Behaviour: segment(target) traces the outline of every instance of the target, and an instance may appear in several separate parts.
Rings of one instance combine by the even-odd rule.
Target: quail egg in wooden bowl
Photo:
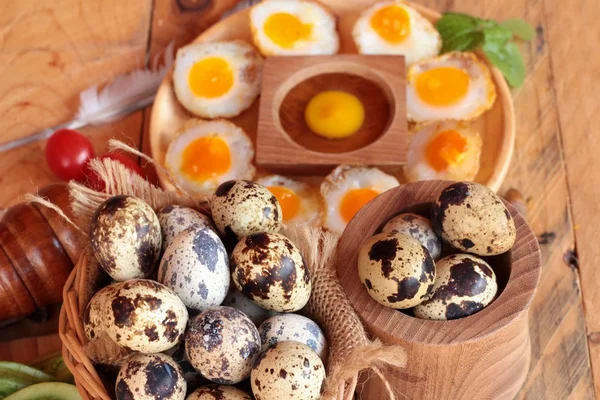
[[[183,156],[175,153],[169,172],[180,186],[199,188],[195,193],[214,190],[215,186],[229,179],[252,179],[275,172],[265,163],[254,170],[261,153],[257,140],[259,109],[266,88],[275,91],[263,69],[270,61],[290,57],[331,57],[356,56],[364,58],[405,56],[406,104],[402,117],[411,121],[410,133],[405,137],[408,147],[388,146],[410,163],[405,174],[399,169],[394,173],[401,182],[429,179],[472,180],[497,190],[504,179],[511,159],[515,133],[513,104],[510,91],[501,73],[479,55],[470,53],[449,53],[440,55],[440,37],[432,24],[441,17],[438,12],[411,2],[375,2],[371,0],[328,0],[323,8],[318,2],[304,1],[297,6],[281,0],[271,0],[230,15],[205,31],[190,44],[184,47],[173,71],[167,74],[157,93],[150,121],[150,144],[152,156],[159,165],[166,167],[167,152],[175,137],[188,138],[185,128],[199,131],[208,129],[203,123],[223,122],[211,138],[201,140],[201,144],[219,144],[217,170],[202,170],[211,178],[189,181],[189,177],[179,176],[173,165],[182,165]],[[323,132],[332,137],[343,136],[371,122],[370,102],[362,102],[364,120],[360,119],[361,112],[352,113],[354,118],[340,125],[315,116],[308,108],[308,102],[314,98],[313,111],[320,103],[332,101],[360,111],[360,95],[324,86],[320,93],[312,93],[300,103],[294,99],[288,106],[299,109],[296,113],[312,115],[305,123],[305,115],[301,115],[303,130],[288,128],[293,138],[283,138],[319,152],[307,151],[305,158],[313,158],[316,153],[325,157],[348,153],[373,146],[384,138],[382,133],[393,116],[380,114],[379,124],[370,136],[352,135],[342,139],[329,139],[313,132]],[[377,98],[388,105],[405,103],[405,99],[395,95],[390,102],[383,85],[383,92]],[[410,28],[397,31],[386,28],[385,21],[390,20],[406,22]],[[161,184],[168,189],[176,188],[162,171],[157,171]],[[444,96],[440,97],[430,89],[438,84]],[[360,163],[378,165],[373,159],[365,159]],[[206,148],[195,145],[200,154],[207,154]],[[383,149],[376,152],[384,158],[390,155]],[[228,138],[235,133],[235,146]],[[305,12],[303,7],[313,8],[315,12]],[[204,97],[202,104],[195,104],[199,97]],[[206,80],[206,88],[198,84]]]
[[[529,369],[530,351],[528,311],[538,283],[541,266],[539,246],[535,236],[522,216],[509,204],[483,185],[472,182],[426,181],[398,186],[377,196],[363,207],[350,222],[341,237],[337,251],[337,273],[341,284],[368,331],[388,344],[400,344],[407,350],[409,362],[404,370],[390,370],[390,377],[396,389],[410,398],[420,398],[427,388],[427,397],[442,398],[448,395],[448,388],[438,383],[442,381],[461,382],[453,391],[451,398],[495,398],[499,392],[510,399],[518,391]],[[365,384],[378,386],[379,381],[374,379]],[[429,267],[435,263],[435,272]]]

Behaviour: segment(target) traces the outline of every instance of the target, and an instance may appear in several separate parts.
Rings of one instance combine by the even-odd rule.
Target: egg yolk
[[[376,11],[370,21],[371,26],[376,33],[385,40],[392,43],[402,43],[411,33],[410,16],[404,7],[394,5],[383,7]]]
[[[297,216],[300,209],[300,205],[301,203],[300,199],[295,192],[288,188],[280,186],[272,186],[268,188],[271,192],[278,200],[282,209],[283,217],[283,221],[288,221],[292,219]]]
[[[423,72],[417,77],[415,86],[418,96],[425,102],[431,105],[438,106],[448,106],[456,103],[464,97],[468,92],[470,80],[468,75],[464,70],[452,67],[439,67]]]
[[[218,57],[207,57],[195,63],[190,70],[188,78],[188,83],[191,90],[196,96],[207,98],[217,98],[227,93],[232,88],[234,81],[234,76],[233,71],[229,63],[225,59]]]
[[[183,150],[181,171],[191,178],[196,181],[203,181],[220,176],[228,171],[231,165],[231,156],[229,146],[224,140],[217,136],[205,136],[194,140]]]
[[[358,131],[364,122],[365,114],[364,108],[360,100],[354,95],[341,91],[324,91],[314,96],[309,102],[305,110],[305,120],[309,128],[315,133],[329,139],[340,139],[350,136]]]
[[[312,24],[305,24],[296,16],[289,13],[281,12],[269,16],[264,25],[264,31],[267,36],[280,47],[285,48],[293,48],[298,41],[309,39],[312,33]]]
[[[359,189],[354,189],[347,192],[342,199],[340,205],[340,213],[344,221],[348,223],[354,216],[363,206],[374,198],[380,193],[370,188],[361,188]]]
[[[467,140],[458,131],[452,130],[447,130],[439,133],[427,144],[425,152],[427,161],[432,168],[439,172],[446,170],[451,165],[456,165],[461,163],[465,156],[467,148]]]

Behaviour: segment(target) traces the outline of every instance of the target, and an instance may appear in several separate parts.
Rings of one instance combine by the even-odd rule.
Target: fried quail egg
[[[159,282],[172,289],[188,308],[201,311],[209,307],[220,305],[226,296],[229,288],[230,278],[229,261],[225,247],[216,233],[212,229],[205,227],[201,228],[190,227],[177,235],[173,240],[163,255],[158,273]]]
[[[326,211],[324,227],[333,232],[339,234],[343,232],[346,226],[358,211],[367,203],[381,193],[399,185],[398,179],[379,170],[380,169],[361,166],[340,165],[325,178],[321,185],[321,194],[325,204]]]
[[[216,232],[216,229],[213,224],[211,218],[191,208],[179,205],[169,205],[160,209],[157,214],[161,226],[163,250],[165,250],[175,237],[181,232],[191,227],[201,228],[206,227]]]
[[[261,351],[265,351],[269,347],[279,342],[288,341],[293,341],[302,343],[308,345],[324,362],[327,354],[327,342],[324,334],[320,327],[313,320],[297,314],[281,314],[269,318],[262,323],[258,329],[261,339],[262,346]]]
[[[83,315],[83,323],[84,331],[88,339],[93,340],[102,331],[106,330],[105,321],[106,323],[106,313],[110,305],[109,303],[113,294],[117,291],[120,286],[119,282],[105,287],[96,292],[87,305]]]
[[[431,23],[414,9],[399,1],[378,2],[363,12],[355,24],[352,34],[360,54],[395,54],[404,55],[406,64],[409,65],[426,58],[437,56],[441,48],[442,42],[440,35]]]
[[[496,89],[488,66],[473,53],[457,52],[451,52],[435,58],[426,59],[414,64],[409,68],[406,87],[407,95],[406,102],[408,119],[417,122],[437,121],[449,119],[456,120],[473,120],[492,107],[496,97]]]
[[[145,202],[135,197],[119,195],[110,198],[100,205],[93,217],[90,226],[90,237],[93,251],[98,261],[102,267],[114,280],[123,281],[130,279],[147,277],[153,271],[161,250],[161,233],[159,220],[152,208]]]
[[[418,241],[410,236],[397,233],[380,233],[367,240],[361,247],[358,257],[358,271],[360,279],[371,297],[380,304],[395,309],[404,309],[412,307],[420,303],[431,295],[436,275],[435,264],[426,248]]]
[[[267,56],[278,55],[324,55],[337,53],[339,48],[339,38],[336,29],[335,17],[321,5],[314,2],[304,1],[291,1],[274,0],[262,2],[256,5],[250,10],[250,25],[253,41],[263,55]]]
[[[108,301],[105,317],[106,332],[110,339],[119,345],[127,349],[144,353],[155,353],[164,351],[173,347],[182,340],[188,319],[188,312],[183,303],[170,289],[154,281],[142,279],[136,279],[122,282],[117,290],[113,293]]]
[[[511,249],[516,239],[516,230],[513,218],[500,197],[490,189],[480,184],[473,182],[458,182],[449,186],[442,191],[432,208],[432,223],[435,230],[442,239],[458,250],[483,256],[499,255]]]
[[[288,341],[277,343],[262,353],[251,374],[251,381],[252,391],[256,399],[265,400],[318,400],[320,396],[325,377],[325,371],[323,363],[316,353],[309,346],[296,342]]]
[[[257,327],[268,318],[276,314],[272,311],[264,309],[244,295],[235,287],[235,284],[231,284],[229,293],[221,305],[232,307],[238,309],[248,316]]]
[[[416,317],[423,319],[442,320],[448,320],[462,318],[476,313],[491,303],[495,296],[498,288],[494,271],[485,261],[478,257],[467,254],[454,254],[444,258],[436,263],[437,275],[432,296],[427,300],[415,307],[413,311]]]
[[[173,74],[173,82],[175,94],[182,106],[195,115],[202,118],[232,117],[239,114],[250,106],[259,94],[262,78],[262,69],[263,59],[250,44],[240,41],[231,41],[229,42],[195,43],[180,48],[177,52]]]
[[[282,222],[282,210],[277,198],[265,187],[253,182],[240,180],[236,181],[226,181],[218,187],[213,195],[211,207],[213,218],[220,232],[226,237],[240,238],[258,232],[278,232]]]
[[[120,369],[117,378],[115,388],[116,400],[127,400],[131,399],[142,400],[154,400],[158,399],[167,400],[184,400],[186,396],[187,385],[180,368],[176,362],[170,357],[164,354],[159,353],[157,354],[135,354],[127,359]]]
[[[482,140],[478,133],[465,125],[450,121],[433,123],[420,128],[414,135],[409,146],[407,157],[407,162],[404,167],[404,174],[409,182],[434,179],[459,181],[464,180],[473,180],[479,171]]]
[[[232,384],[240,382],[249,376],[253,365],[260,352],[260,337],[256,327],[248,317],[239,310],[229,307],[220,306],[207,309],[190,321],[185,341],[186,356],[195,369],[212,382],[224,384]]]
[[[237,388],[230,386],[213,384],[204,386],[197,389],[188,396],[186,400],[252,400],[252,397],[248,394]]]
[[[244,238],[238,242],[231,255],[232,278],[237,288],[244,295],[262,307],[277,312],[291,312],[299,310],[304,307],[310,298],[311,290],[310,275],[299,249],[285,236],[275,233],[258,233]]]
[[[282,210],[283,222],[287,224],[319,226],[322,215],[322,203],[319,194],[315,188],[309,184],[282,176],[276,175],[270,175],[257,180],[257,183],[266,187],[278,200]]]
[[[434,261],[440,258],[442,251],[442,242],[436,234],[429,219],[417,214],[409,213],[404,213],[396,216],[386,223],[381,232],[390,233],[401,233],[412,237],[418,240],[429,252]]]
[[[203,121],[197,120],[190,120],[183,127],[169,146],[165,158],[165,166],[180,186],[189,193],[193,195],[207,194],[212,191],[221,183],[232,179],[251,179],[254,175],[255,169],[252,163],[254,152],[251,140],[241,128],[226,120]]]

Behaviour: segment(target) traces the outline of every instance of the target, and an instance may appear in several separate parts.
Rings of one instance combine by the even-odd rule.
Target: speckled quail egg
[[[367,240],[361,247],[358,257],[358,270],[360,279],[367,289],[369,295],[377,302],[387,307],[398,309],[404,309],[412,307],[422,302],[432,293],[436,274],[434,262],[426,248],[416,239],[407,235],[396,233],[380,233]]]
[[[479,311],[491,303],[495,296],[498,288],[495,275],[491,267],[481,258],[467,254],[454,254],[444,258],[436,264],[437,276],[432,295],[429,299],[418,305],[414,309],[415,316],[422,319],[443,320],[457,319],[471,315]]]
[[[190,227],[206,227],[216,231],[216,229],[209,217],[191,208],[179,205],[169,205],[160,209],[157,214],[161,228],[162,238],[162,244],[163,250],[165,250],[177,234]]]
[[[227,306],[235,308],[241,311],[248,316],[257,327],[268,318],[276,314],[275,312],[263,308],[242,294],[235,286],[235,284],[231,284],[229,292],[222,304],[223,306]]]
[[[142,279],[123,281],[117,290],[112,294],[105,318],[106,333],[114,342],[127,349],[144,353],[150,353],[161,352],[173,347],[182,340],[188,319],[188,312],[183,303],[172,290],[161,284],[154,281]]]
[[[200,228],[190,227],[180,233],[174,238],[162,257],[158,273],[159,281],[174,291],[188,308],[201,311],[211,306],[220,305],[226,296],[229,288],[230,278],[229,261],[226,249],[217,234],[211,229],[207,227]]]
[[[394,217],[386,223],[381,232],[400,233],[410,236],[418,240],[422,245],[426,247],[433,259],[436,260],[440,258],[442,251],[442,242],[436,234],[429,219],[417,214],[411,213],[404,213]]]
[[[230,386],[212,384],[214,385],[207,385],[199,388],[189,395],[186,400],[252,400],[252,397],[248,394],[237,388]]]
[[[83,315],[83,323],[84,331],[88,339],[93,340],[102,331],[106,330],[105,324],[106,320],[105,316],[110,305],[111,296],[117,291],[120,286],[119,282],[105,287],[96,292],[87,305]]]
[[[134,197],[121,195],[112,197],[105,201],[97,210],[92,219],[90,227],[90,237],[94,254],[105,271],[115,280],[122,281],[130,279],[147,277],[151,273],[160,254],[161,248],[161,232],[158,218],[150,206],[143,201]]]
[[[288,341],[276,343],[262,354],[252,372],[251,379],[252,392],[257,400],[306,400],[319,399],[325,376],[325,371],[323,363],[316,353],[308,346],[301,343]]]
[[[189,392],[199,387],[211,383],[197,371],[194,368],[185,356],[185,342],[183,339],[179,344],[163,353],[173,358],[174,361],[178,364],[182,371],[187,384],[188,393]]]
[[[116,400],[128,400],[132,399],[141,400],[181,400],[185,399],[187,387],[182,371],[174,360],[170,357],[164,354],[135,354],[127,359],[120,369],[116,382],[115,390]]]
[[[260,351],[260,337],[256,327],[248,317],[240,311],[231,307],[219,306],[207,309],[191,320],[185,341],[186,356],[195,369],[212,382],[224,384],[232,384],[240,382],[249,376],[254,362]]]
[[[246,296],[264,308],[278,312],[291,312],[299,310],[304,307],[310,298],[311,290],[310,275],[299,249],[285,236],[275,233],[258,233],[244,238],[238,242],[231,255],[232,278],[237,288]]]
[[[282,210],[276,197],[265,187],[250,181],[240,180],[223,182],[216,190],[212,199],[211,211],[216,225],[220,232],[227,237],[235,237],[240,238],[254,233],[265,232],[276,232],[280,229],[282,221]]]
[[[432,207],[432,223],[435,230],[442,239],[457,249],[482,256],[498,255],[507,251],[512,247],[516,239],[516,230],[513,218],[500,197],[495,194],[492,190],[480,184],[473,182],[457,182],[444,189]]]
[[[325,360],[327,353],[327,342],[324,334],[320,327],[313,320],[297,314],[282,314],[271,317],[263,322],[258,328],[261,339],[262,347],[261,351],[265,351],[269,347],[276,343],[286,341],[293,341],[302,343],[308,345],[312,350],[316,352],[321,359]]]

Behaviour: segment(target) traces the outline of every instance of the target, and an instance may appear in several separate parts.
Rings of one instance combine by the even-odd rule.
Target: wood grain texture
[[[408,143],[403,58],[391,56],[376,56],[364,57],[357,55],[345,54],[331,57],[325,56],[269,57],[265,62],[259,110],[256,149],[256,164],[281,172],[299,171],[302,175],[310,174],[327,173],[340,164],[353,164],[364,163],[375,166],[399,169],[405,163]],[[342,90],[357,96],[365,108],[365,120],[363,126],[353,135],[345,139],[329,140],[316,135],[308,127],[304,119],[304,111],[311,98],[324,90]]]
[[[466,318],[449,321],[435,321],[418,319],[379,304],[369,296],[358,276],[356,267],[359,249],[366,238],[370,237],[394,216],[402,212],[415,212],[428,217],[430,213],[430,206],[449,183],[442,181],[428,181],[404,185],[383,193],[359,211],[342,235],[337,250],[337,272],[341,284],[368,331],[389,344],[402,344],[407,352],[408,360],[406,368],[388,372],[396,391],[412,399],[493,399],[512,398],[519,390],[526,377],[531,357],[531,346],[527,314],[540,276],[541,262],[539,247],[535,236],[521,215],[512,206],[507,205],[515,222],[517,236],[515,244],[509,252],[495,257],[483,257],[493,269],[498,279],[499,297],[482,310]],[[381,395],[383,387],[369,380],[364,387],[369,394],[366,399],[385,399]]]
[[[61,342],[58,334],[52,334],[50,335],[40,336],[33,338],[25,338],[16,340],[6,343],[0,343],[0,360],[10,360],[22,363],[26,363],[51,353],[57,352],[61,350]]]
[[[575,247],[578,263],[573,258],[573,263],[579,267],[583,299],[583,306],[587,324],[587,332],[595,385],[595,395],[600,398],[600,315],[597,310],[600,303],[600,272],[597,267],[597,261],[600,256],[600,249],[595,241],[600,223],[600,180],[598,150],[600,146],[600,139],[597,134],[597,121],[600,110],[600,98],[590,94],[600,92],[600,52],[590,47],[600,36],[600,27],[597,22],[600,17],[600,2],[593,0],[576,1],[577,9],[566,13],[562,3],[555,0],[544,0],[544,13],[548,26],[547,33],[556,102],[559,116],[558,127],[561,134],[568,180],[575,239]],[[569,35],[564,35],[561,27],[570,26]],[[585,326],[580,325],[580,329],[585,332]]]
[[[84,1],[64,0],[49,2],[27,0],[16,2],[1,2],[0,10],[0,74],[11,77],[0,82],[0,129],[2,133],[2,142],[22,136],[71,119],[78,105],[78,96],[81,91],[90,86],[103,83],[115,76],[144,64],[151,6],[151,0],[133,0],[124,2],[119,0],[98,0]]]
[[[418,0],[419,4],[439,10],[454,10],[497,19],[518,17],[527,19],[537,29],[537,37],[530,43],[518,44],[526,60],[528,76],[524,87],[513,91],[517,122],[515,155],[501,192],[513,186],[523,193],[528,205],[528,220],[539,239],[544,261],[538,294],[533,301],[529,318],[532,358],[528,377],[518,397],[524,399],[593,399],[594,395],[578,272],[562,261],[566,252],[573,249],[576,235],[588,318],[594,321],[598,301],[595,287],[600,279],[595,273],[593,263],[598,251],[594,242],[597,219],[597,169],[595,154],[600,146],[593,134],[590,110],[597,110],[597,96],[590,95],[597,84],[598,60],[594,39],[599,36],[596,22],[600,17],[596,0],[582,0],[573,4],[551,0]],[[179,27],[178,18],[171,18],[171,0],[156,0],[152,21],[142,25],[153,29],[133,29],[143,17],[150,18],[150,0],[134,0],[127,2],[92,0],[64,0],[42,3],[29,0],[18,2],[0,2],[0,69],[4,76],[0,84],[1,142],[69,118],[76,108],[79,89],[91,84],[104,82],[116,73],[144,62],[149,44],[155,55],[177,35],[176,43],[183,43],[197,35]],[[41,142],[3,155],[0,159],[0,207],[16,204],[23,194],[55,179],[45,166]],[[100,153],[108,138],[117,135],[139,143],[139,132],[147,132],[149,115],[147,111],[110,125],[86,130]],[[5,353],[5,343],[0,343],[0,358],[19,358],[33,347],[20,341],[11,353]],[[568,199],[569,191],[572,201],[572,212],[578,229],[573,231]],[[590,345],[595,360],[600,359],[596,345]],[[33,332],[32,323],[19,328],[23,332]],[[146,135],[141,144],[148,154],[149,141]],[[48,66],[42,73],[32,65]],[[570,183],[570,192],[566,181],[565,160]],[[156,28],[161,23],[170,25],[169,29]],[[136,12],[123,12],[137,6]],[[12,337],[17,335],[18,329],[12,329]],[[563,154],[562,143],[568,151]],[[229,0],[218,0],[218,5]]]

